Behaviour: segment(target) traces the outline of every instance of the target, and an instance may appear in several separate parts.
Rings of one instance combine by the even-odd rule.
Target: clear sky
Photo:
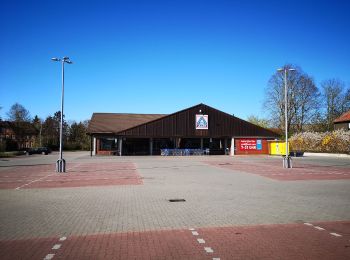
[[[286,63],[297,64],[319,84],[323,79],[338,78],[350,84],[350,1],[222,1],[218,0],[206,1],[177,0],[147,1],[88,1],[30,1],[2,0],[0,4],[0,104],[2,108],[0,114],[4,119],[11,105],[17,102],[25,106],[33,115],[44,118],[60,109],[61,74],[60,64],[50,61],[51,57],[69,56],[75,64],[65,66],[65,115],[68,120],[88,120],[94,112],[171,113],[200,103],[204,103],[244,119],[251,114],[264,116],[262,105],[265,88],[270,77],[278,68]]]

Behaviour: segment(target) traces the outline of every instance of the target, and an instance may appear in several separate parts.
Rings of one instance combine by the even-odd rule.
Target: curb
[[[346,154],[338,154],[334,153],[336,154],[330,153],[315,153],[305,152],[304,155],[305,157],[310,156],[326,157],[330,157],[345,158],[350,158],[350,155]]]

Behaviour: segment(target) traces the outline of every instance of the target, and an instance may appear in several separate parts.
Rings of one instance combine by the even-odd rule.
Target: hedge
[[[291,150],[297,150],[309,152],[317,152],[340,153],[350,153],[350,131],[340,130],[336,130],[331,132],[322,132],[324,133],[316,132],[306,132],[294,134],[289,140],[290,144]]]

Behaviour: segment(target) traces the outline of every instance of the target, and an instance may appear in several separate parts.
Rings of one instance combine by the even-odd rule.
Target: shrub
[[[322,133],[316,132],[306,132],[294,134],[289,140],[290,144],[291,150],[299,150],[313,152],[320,152],[343,153],[350,153],[350,131],[340,130],[334,130],[336,131]]]

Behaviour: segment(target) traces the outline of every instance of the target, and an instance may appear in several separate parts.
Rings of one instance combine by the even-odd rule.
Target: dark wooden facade
[[[263,140],[263,149],[255,151],[244,151],[244,154],[249,153],[257,153],[255,154],[268,153],[265,148],[267,139],[274,139],[278,137],[276,133],[267,129],[263,128],[211,107],[204,104],[197,105],[169,115],[139,114],[117,114],[95,113],[91,119],[88,132],[91,137],[91,154],[110,155],[114,154],[125,155],[153,155],[160,154],[160,149],[202,149],[200,150],[210,149],[210,153],[219,152],[222,154],[229,152],[233,153],[235,145],[231,146],[233,140],[237,141],[241,139]],[[196,115],[207,115],[208,129],[196,129]]]
[[[275,138],[277,137],[276,133],[243,120],[213,108],[204,104],[200,104],[189,108],[163,117],[116,133],[118,136],[133,137],[161,138],[176,137],[199,138],[242,137],[254,137]],[[196,130],[195,125],[195,118],[196,114],[201,114],[208,115],[208,130]]]

